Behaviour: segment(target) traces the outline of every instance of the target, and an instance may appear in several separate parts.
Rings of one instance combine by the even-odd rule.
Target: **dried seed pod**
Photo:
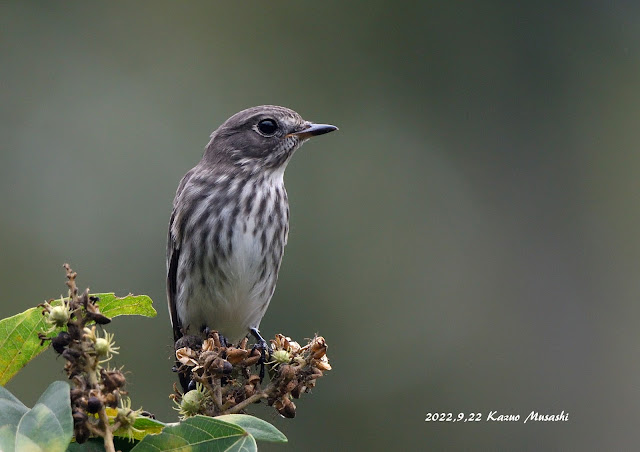
[[[70,334],[71,340],[79,341],[82,340],[83,334],[84,334],[83,327],[78,326],[75,322],[69,322],[67,331]]]
[[[220,340],[219,333],[216,331],[212,331],[209,335],[213,340],[216,347],[221,347],[222,345]]]
[[[81,410],[85,410],[87,405],[87,399],[84,394],[83,396],[79,397],[74,405],[77,409]]]
[[[181,364],[189,366],[195,366],[199,363],[196,360],[196,355],[195,351],[188,347],[184,347],[176,350],[176,358]]]
[[[92,312],[88,310],[86,313],[86,318],[90,321],[94,321],[96,324],[103,325],[107,324],[111,322],[111,319],[98,312]]]
[[[255,394],[255,388],[253,385],[249,384],[245,385],[244,386],[244,390],[245,398],[248,398]]]
[[[103,368],[100,372],[101,378],[106,391],[109,392],[120,388],[124,386],[126,382],[126,380],[122,372],[116,369],[108,371]]]
[[[247,350],[236,348],[227,348],[227,355],[226,359],[232,364],[235,365],[243,361],[249,354]]]
[[[51,343],[53,348],[58,354],[62,354],[67,346],[71,343],[71,337],[69,333],[65,331],[61,331],[57,336],[51,339]]]
[[[84,423],[82,426],[80,426],[74,430],[74,434],[75,440],[78,444],[82,444],[86,442],[89,438],[90,436],[90,432]]]
[[[283,379],[284,382],[288,382],[294,378],[296,373],[294,367],[290,365],[286,364],[284,364],[280,366],[279,376]]]
[[[205,351],[200,354],[199,360],[202,364],[203,367],[208,370],[214,365],[215,360],[219,358],[218,354],[212,351]]]
[[[278,333],[278,334],[275,335],[274,339],[270,340],[271,343],[274,350],[278,350],[286,348],[285,347],[285,340],[286,340],[284,335]]]
[[[291,380],[293,381],[289,381],[284,388],[284,393],[291,393],[298,385],[298,384],[297,380]]]
[[[216,345],[215,340],[212,338],[208,338],[203,341],[202,346],[202,350],[203,352],[208,351],[218,351],[220,347],[220,345]],[[219,344],[219,339],[218,342]]]
[[[87,411],[90,413],[94,414],[101,410],[103,406],[103,404],[99,397],[93,396],[88,398],[87,405]]]
[[[118,399],[119,399],[117,391],[113,391],[107,394],[106,394],[104,402],[105,405],[111,408],[117,408],[118,404]]]
[[[287,397],[283,397],[283,398],[276,400],[273,406],[283,417],[288,418],[294,418],[296,413],[296,407],[294,403]]]
[[[292,353],[298,353],[301,349],[301,347],[298,342],[294,341],[289,337],[286,337],[286,338],[288,342],[288,350]]]
[[[252,366],[258,363],[261,358],[259,354],[258,356],[250,356],[249,358],[245,359],[243,363],[242,364],[243,366],[248,367]]]
[[[248,367],[257,364],[261,358],[261,353],[256,347],[252,352],[250,356],[244,360],[242,364],[243,366]]]
[[[258,375],[254,374],[252,374],[247,380],[247,382],[255,387],[257,387],[258,386],[260,382],[260,378]]]
[[[201,348],[203,341],[200,336],[190,335],[185,335],[178,339],[175,343],[175,349],[177,350],[183,348],[189,348],[193,350],[197,350]]]
[[[319,359],[323,357],[326,353],[327,348],[327,344],[322,336],[316,336],[311,344],[310,349],[313,359]]]
[[[76,404],[76,403],[80,398],[84,396],[84,391],[78,388],[74,388],[70,390],[70,399],[72,404]]]
[[[327,371],[332,369],[330,363],[329,365],[328,359],[326,355],[324,355],[319,359],[314,359],[313,361],[313,365],[318,369],[322,371]]]
[[[211,360],[207,360],[204,365],[205,369],[211,373],[218,374],[229,374],[233,371],[233,366],[226,360],[219,357],[215,357],[215,359]]]
[[[292,390],[291,391],[292,396],[297,399],[299,399],[302,394],[306,392],[307,387],[304,384],[300,383]]]
[[[87,414],[82,411],[83,410],[77,409],[73,412],[72,416],[73,420],[75,426],[79,425],[83,425],[87,422],[88,418]]]
[[[208,372],[213,373],[220,373],[222,365],[222,358],[216,355],[211,355],[206,358],[203,366]]]
[[[67,348],[63,350],[62,355],[66,360],[72,363],[76,363],[78,359],[82,356],[82,352],[72,348]]]

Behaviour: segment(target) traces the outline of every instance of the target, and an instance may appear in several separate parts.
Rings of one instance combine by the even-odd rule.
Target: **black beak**
[[[288,136],[297,136],[300,140],[305,139],[338,130],[338,127],[332,125],[324,124],[316,124],[310,123],[306,128],[298,132],[288,134]]]

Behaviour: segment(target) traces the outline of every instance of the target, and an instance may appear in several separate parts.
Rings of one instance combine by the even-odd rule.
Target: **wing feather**
[[[173,329],[174,339],[176,341],[183,336],[181,323],[177,313],[177,294],[178,296],[177,283],[178,269],[180,253],[181,237],[176,236],[176,229],[177,205],[181,194],[195,170],[195,168],[185,174],[178,187],[173,204],[173,209],[169,225],[167,249],[167,295],[169,311]]]

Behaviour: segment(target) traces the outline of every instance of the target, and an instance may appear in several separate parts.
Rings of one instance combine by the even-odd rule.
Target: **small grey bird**
[[[196,335],[206,329],[216,330],[234,343],[251,333],[264,343],[257,330],[274,292],[289,228],[289,207],[283,179],[285,169],[294,152],[309,138],[336,130],[336,126],[307,122],[292,110],[277,106],[260,106],[244,110],[232,116],[213,133],[200,162],[183,177],[177,190],[169,226],[167,253],[167,288],[169,309],[175,341],[184,335]]]

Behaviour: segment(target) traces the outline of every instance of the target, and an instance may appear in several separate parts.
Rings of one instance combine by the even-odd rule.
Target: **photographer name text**
[[[520,422],[524,423],[533,422],[567,422],[569,419],[569,413],[563,410],[559,413],[541,413],[537,411],[532,411],[525,416],[518,414],[508,413],[501,413],[497,411],[490,411],[486,414],[480,413],[468,413],[460,412],[456,413],[448,412],[440,412],[426,413],[425,422],[496,422],[500,423],[511,422]]]

